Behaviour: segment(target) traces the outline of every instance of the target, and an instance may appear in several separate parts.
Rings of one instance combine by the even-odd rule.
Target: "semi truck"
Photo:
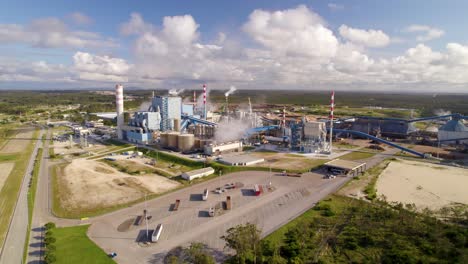
[[[227,196],[226,201],[226,210],[231,210],[231,196]]]
[[[155,229],[153,233],[152,232],[151,241],[154,243],[158,241],[163,229],[163,225],[162,224],[158,224]]]
[[[178,199],[177,198],[173,208],[173,211],[177,211],[180,204],[180,200]]]
[[[202,198],[203,201],[207,201],[208,197],[208,192],[209,194],[208,189],[205,189],[203,193]]]
[[[254,187],[254,192],[255,196],[259,196],[263,191],[263,189],[261,185],[255,184]]]
[[[208,213],[210,217],[214,217],[215,215],[215,209],[212,207],[210,207]]]

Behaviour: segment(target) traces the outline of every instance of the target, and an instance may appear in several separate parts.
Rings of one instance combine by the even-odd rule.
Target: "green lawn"
[[[350,153],[339,157],[339,159],[350,160],[357,160],[364,159],[372,157],[378,153],[365,152],[355,151]]]
[[[59,228],[55,228],[51,230],[56,238],[57,239],[55,243],[56,249],[57,264],[76,264],[89,263],[98,264],[115,263],[112,259],[107,256],[107,254],[92,241],[86,235],[89,225],[82,225],[84,226],[79,226]]]

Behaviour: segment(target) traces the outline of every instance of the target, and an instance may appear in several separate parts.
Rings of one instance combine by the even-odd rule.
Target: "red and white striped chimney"
[[[207,110],[206,99],[207,95],[206,97],[207,93],[206,84],[203,84],[203,97],[204,113],[204,117],[206,121],[207,117]]]
[[[330,141],[329,146],[330,154],[332,154],[332,146],[333,128],[334,110],[334,105],[335,107],[334,101],[334,97],[335,93],[333,90],[331,94],[330,112],[330,132],[329,136]]]

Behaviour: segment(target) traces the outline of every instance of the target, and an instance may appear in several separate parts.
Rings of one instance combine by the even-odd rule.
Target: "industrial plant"
[[[148,110],[133,112],[128,121],[124,123],[123,102],[123,85],[117,84],[115,90],[116,102],[117,138],[137,144],[152,145],[172,151],[178,151],[184,153],[201,153],[211,156],[216,156],[229,152],[241,152],[245,146],[260,147],[278,151],[320,154],[331,154],[333,141],[339,138],[368,138],[379,144],[385,144],[420,157],[427,157],[428,153],[423,153],[401,146],[398,142],[402,140],[437,141],[437,144],[456,144],[463,145],[468,143],[468,130],[462,121],[468,117],[457,114],[453,114],[422,118],[408,119],[360,116],[356,117],[334,117],[334,92],[331,98],[330,117],[313,119],[288,113],[285,107],[273,113],[255,112],[248,97],[248,109],[237,109],[229,103],[229,98],[237,89],[232,86],[225,94],[225,103],[217,108],[208,108],[208,100],[207,85],[203,85],[203,92],[199,99],[195,96],[197,91],[193,91],[193,97],[188,100],[180,95],[182,91],[171,90],[165,95],[151,96]],[[429,133],[425,130],[417,129],[413,124],[422,122],[428,126],[435,123],[439,125],[436,133]]]

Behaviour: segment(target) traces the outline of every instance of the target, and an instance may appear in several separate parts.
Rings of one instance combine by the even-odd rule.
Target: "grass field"
[[[357,160],[366,159],[372,157],[378,153],[376,151],[375,153],[369,152],[365,152],[355,151],[350,153],[349,153],[339,157],[339,159],[348,160]]]
[[[15,165],[10,174],[5,182],[3,187],[0,191],[0,246],[2,246],[8,229],[10,220],[13,213],[19,191],[24,174],[26,169],[28,165],[29,160],[34,147],[35,140],[31,140],[24,151],[20,153],[13,155],[0,155],[0,159],[9,159],[14,156]],[[33,138],[37,138],[39,132],[37,129],[33,134]]]
[[[59,228],[54,228],[51,230],[56,238],[57,239],[55,243],[56,247],[56,252],[57,264],[80,264],[85,263],[102,264],[115,263],[112,259],[108,257],[106,253],[87,237],[86,233],[88,229],[89,225],[82,225],[84,226],[79,226]]]

